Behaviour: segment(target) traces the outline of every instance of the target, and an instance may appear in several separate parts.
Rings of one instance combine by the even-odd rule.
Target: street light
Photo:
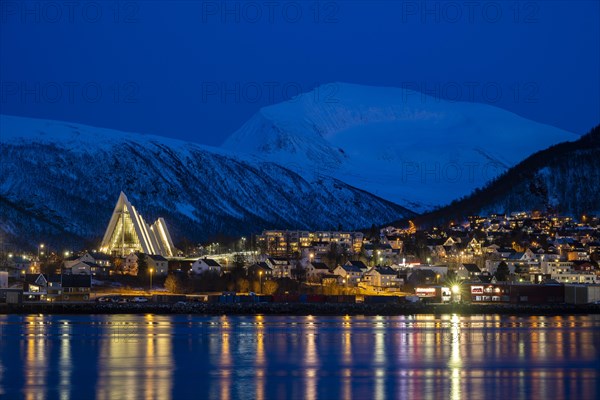
[[[262,295],[262,277],[263,271],[259,271],[259,276],[260,288],[260,292]]]
[[[152,290],[152,280],[153,270],[154,272],[153,268],[151,268],[149,269],[150,275],[150,293]]]
[[[40,250],[44,248],[44,244],[40,244],[38,247],[38,261],[40,258]],[[43,255],[43,251],[41,254]]]

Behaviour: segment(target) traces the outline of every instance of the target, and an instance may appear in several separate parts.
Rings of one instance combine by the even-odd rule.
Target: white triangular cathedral
[[[170,235],[165,222],[163,218],[158,218],[154,224],[148,225],[141,216],[131,204],[124,193],[121,192],[103,239],[101,246],[100,251],[104,253],[125,256],[133,252],[141,252],[151,255],[159,255],[167,257],[174,256],[175,250]]]

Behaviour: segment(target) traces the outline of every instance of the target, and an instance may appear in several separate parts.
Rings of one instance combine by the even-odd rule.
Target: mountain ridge
[[[165,218],[176,243],[184,239],[203,241],[218,235],[235,237],[269,228],[328,229],[340,225],[345,229],[353,229],[389,218],[415,215],[411,211],[335,179],[326,177],[309,180],[275,163],[234,157],[228,151],[158,137],[132,134],[69,123],[5,116],[0,116],[0,125],[5,133],[0,137],[2,166],[0,181],[0,229],[14,241],[26,237],[31,243],[55,241],[59,245],[67,245],[69,241],[79,245],[95,244],[101,238],[120,191],[124,191],[142,215],[151,219],[161,216]]]

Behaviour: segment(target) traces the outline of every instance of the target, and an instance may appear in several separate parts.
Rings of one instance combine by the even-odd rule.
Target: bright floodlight
[[[452,288],[452,292],[456,294],[458,294],[460,291],[460,286],[458,285],[453,285]]]

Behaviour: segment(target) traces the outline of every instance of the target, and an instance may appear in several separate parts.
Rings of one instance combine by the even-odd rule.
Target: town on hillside
[[[150,301],[177,294],[204,300],[210,295],[235,301],[236,296],[255,296],[263,301],[298,301],[309,298],[321,302],[329,296],[346,296],[356,300],[377,296],[392,301],[551,304],[556,303],[592,303],[600,300],[600,217],[584,216],[577,219],[534,212],[473,216],[463,223],[422,229],[411,222],[405,227],[372,228],[363,232],[280,230],[270,230],[224,243],[203,243],[182,250],[175,248],[165,222],[161,218],[152,225],[147,224],[122,193],[99,249],[61,250],[40,243],[35,251],[3,252],[0,261],[0,295],[4,302],[93,301]]]

